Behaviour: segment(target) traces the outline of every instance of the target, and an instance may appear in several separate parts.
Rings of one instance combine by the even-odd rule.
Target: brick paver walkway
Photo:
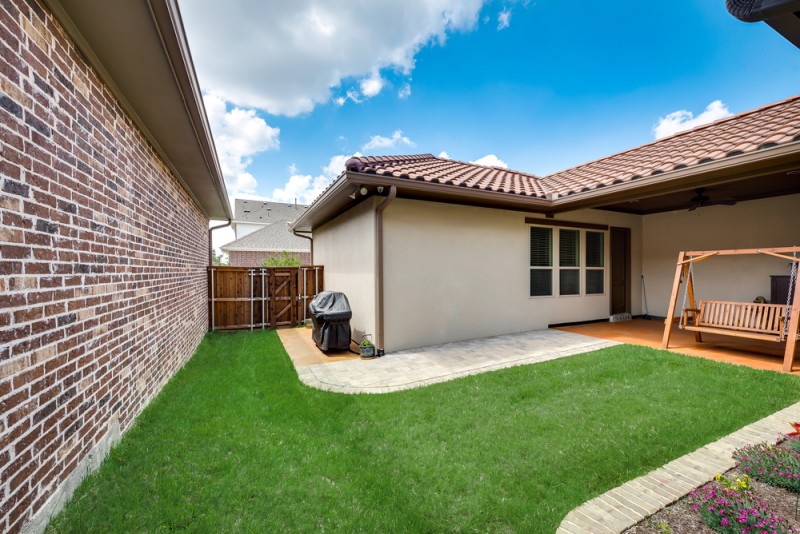
[[[680,499],[694,489],[713,479],[716,473],[721,473],[735,467],[731,456],[734,450],[748,444],[763,442],[773,442],[779,434],[790,431],[789,422],[800,420],[800,402],[767,417],[671,462],[645,475],[630,481],[587,502],[568,513],[557,530],[557,534],[615,534],[620,533],[656,512]]]
[[[296,370],[301,381],[310,386],[329,391],[345,393],[384,393],[420,387],[461,377],[519,365],[537,363],[596,350],[619,344],[617,342],[552,330],[541,330],[451,343],[395,352],[374,360],[353,360],[301,366],[296,365]],[[300,335],[289,331],[278,331],[282,335]],[[292,350],[286,349],[292,357]]]

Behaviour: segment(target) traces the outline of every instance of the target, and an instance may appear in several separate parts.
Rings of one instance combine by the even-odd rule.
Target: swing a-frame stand
[[[702,343],[702,333],[709,333],[786,343],[783,370],[789,373],[792,369],[799,335],[798,328],[800,321],[800,291],[796,290],[792,293],[797,277],[800,246],[779,248],[702,251],[681,251],[678,259],[661,348],[668,349],[682,278],[685,282],[683,304],[678,324],[679,328],[694,332],[695,340]],[[705,300],[695,302],[694,264],[718,256],[764,254],[787,260],[792,264],[789,293],[791,302],[767,304]]]

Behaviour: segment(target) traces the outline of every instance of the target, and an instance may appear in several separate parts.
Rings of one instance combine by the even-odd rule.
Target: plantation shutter
[[[548,267],[552,266],[552,229],[539,227],[530,227],[530,267]]]
[[[561,269],[559,272],[559,284],[560,282],[559,290],[561,295],[578,295],[580,292],[580,285],[579,281],[580,277],[580,271],[577,269]]]
[[[537,296],[548,296],[552,295],[552,269],[530,269],[530,296],[534,297]]]
[[[580,230],[565,230],[563,229],[559,231],[559,266],[564,267],[579,267],[579,242]]]
[[[604,293],[604,269],[593,269],[586,271],[586,294],[600,294]]]
[[[586,234],[586,267],[604,267],[604,233],[587,231]]]

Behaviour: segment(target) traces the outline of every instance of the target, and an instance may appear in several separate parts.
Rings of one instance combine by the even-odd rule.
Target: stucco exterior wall
[[[325,267],[324,280],[326,290],[345,292],[353,312],[351,323],[353,339],[359,340],[364,333],[375,334],[375,212],[377,200],[370,198],[327,224],[314,229],[314,263]]]
[[[460,340],[546,328],[549,324],[607,318],[610,307],[609,236],[606,232],[606,277],[604,295],[529,298],[529,225],[525,223],[526,213],[399,199],[390,204],[384,213],[385,233],[385,349],[390,351]],[[599,223],[631,228],[632,280],[632,313],[641,313],[641,217],[609,212],[584,210],[558,216],[558,220]],[[325,265],[328,280],[330,263],[319,257],[319,263]]]
[[[800,194],[781,197],[743,202],[733,206],[710,206],[690,212],[683,210],[645,216],[643,220],[643,265],[650,315],[665,316],[672,287],[678,253],[682,250],[708,250],[777,247],[800,245]],[[699,298],[739,301],[751,301],[758,296],[770,297],[770,275],[789,274],[788,262],[778,259],[760,255],[713,258],[695,265],[695,276]]]

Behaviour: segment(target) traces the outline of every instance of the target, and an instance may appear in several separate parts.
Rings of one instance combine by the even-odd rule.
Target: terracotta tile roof
[[[348,171],[394,177],[436,184],[442,184],[537,198],[547,198],[550,192],[562,197],[615,184],[627,183],[666,172],[777,146],[800,140],[800,94],[788,99],[683,132],[625,151],[543,177],[516,171],[439,158],[429,154],[417,155],[351,158],[345,165]]]
[[[540,198],[546,196],[546,190],[541,186],[539,178],[531,174],[495,167],[491,167],[436,157],[430,154],[391,156],[382,157],[366,156],[352,158],[346,162],[346,170],[356,172],[402,178],[436,184],[441,184]]]
[[[683,132],[607,157],[546,176],[541,180],[545,187],[564,196],[613,184],[623,183],[669,171],[722,159],[800,140],[800,94],[788,99]]]

